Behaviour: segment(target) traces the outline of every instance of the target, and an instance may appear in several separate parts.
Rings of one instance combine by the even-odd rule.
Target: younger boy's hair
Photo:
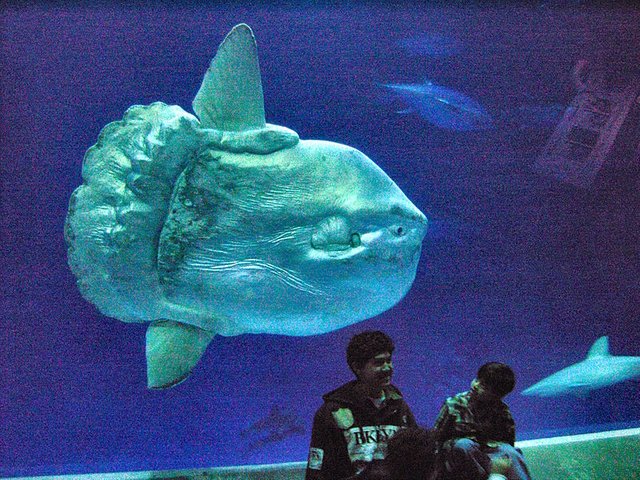
[[[346,354],[347,362],[352,371],[355,373],[354,367],[359,369],[363,367],[369,360],[382,353],[393,353],[394,349],[394,344],[391,338],[382,331],[365,331],[353,336],[348,344]]]
[[[488,362],[481,366],[477,373],[477,379],[485,386],[491,389],[498,396],[503,397],[512,391],[515,386],[515,375],[511,367],[503,363],[497,362]]]

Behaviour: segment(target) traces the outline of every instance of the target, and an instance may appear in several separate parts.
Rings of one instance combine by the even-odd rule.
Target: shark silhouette
[[[482,105],[468,96],[449,88],[428,81],[422,84],[384,84],[383,87],[387,88],[408,107],[401,113],[408,113],[415,112],[433,125],[447,130],[462,131],[484,130],[494,128],[494,123],[492,117]]]
[[[613,385],[633,378],[640,377],[640,357],[634,356],[612,356],[609,352],[608,336],[603,336],[596,340],[588,352],[586,359],[561,370],[525,389],[521,395],[526,395],[546,397],[570,394],[581,395],[590,391]]]

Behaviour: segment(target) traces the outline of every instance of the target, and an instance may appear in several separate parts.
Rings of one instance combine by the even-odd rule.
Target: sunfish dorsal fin
[[[192,103],[193,109],[204,128],[213,128],[224,131],[238,131],[265,128],[264,102],[256,42],[252,31],[247,24],[239,24],[234,27],[221,44],[205,75],[201,86]]]
[[[599,357],[610,356],[609,351],[609,344],[607,335],[597,339],[593,344],[589,350],[588,355],[587,353],[587,358]]]

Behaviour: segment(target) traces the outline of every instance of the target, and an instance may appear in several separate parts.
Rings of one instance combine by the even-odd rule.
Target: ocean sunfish
[[[178,107],[160,103],[129,107],[122,120],[107,125],[85,156],[82,169],[83,183],[71,196],[65,228],[69,262],[81,294],[104,314],[125,322],[150,322],[146,337],[147,376],[149,389],[170,387],[186,379],[215,335],[231,336],[250,332],[299,336],[322,334],[370,318],[394,306],[407,293],[414,280],[427,224],[425,216],[372,160],[354,148],[326,141],[302,140],[290,129],[266,123],[256,43],[251,29],[242,23],[233,28],[218,49],[193,102],[195,116]]]

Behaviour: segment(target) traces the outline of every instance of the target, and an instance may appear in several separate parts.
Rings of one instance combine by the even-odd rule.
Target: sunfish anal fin
[[[188,377],[215,334],[209,331],[190,325],[169,320],[158,320],[149,325],[146,335],[147,383],[149,389],[163,389],[177,385]]]
[[[234,27],[221,44],[205,75],[203,82],[192,104],[193,108],[203,127],[226,131],[240,131],[265,128],[264,102],[256,42],[252,31],[247,24],[239,24]]]

